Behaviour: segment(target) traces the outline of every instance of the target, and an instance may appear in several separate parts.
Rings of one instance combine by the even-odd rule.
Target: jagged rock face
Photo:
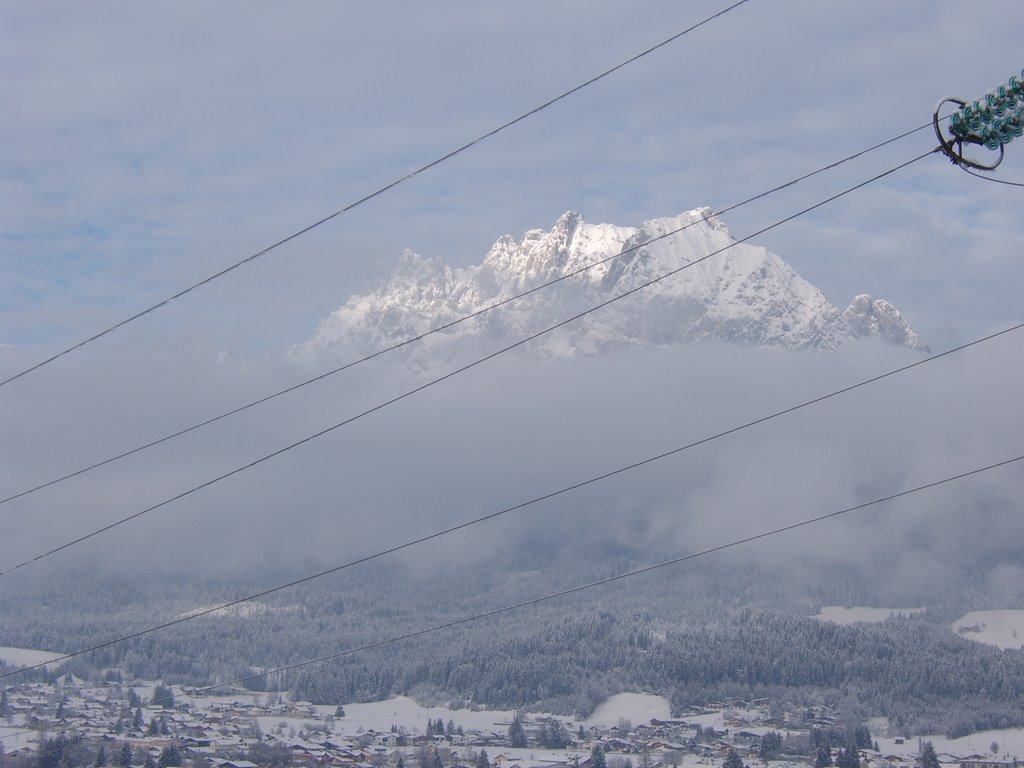
[[[441,327],[557,279],[554,283],[428,338],[410,354],[423,359],[460,354],[477,342],[510,343],[544,330],[594,306],[628,293],[618,300],[530,342],[530,349],[546,355],[595,355],[636,345],[729,341],[790,349],[833,348],[863,336],[877,336],[892,344],[927,350],[894,306],[861,294],[843,314],[778,256],[761,247],[738,243],[711,210],[703,207],[674,217],[645,221],[639,228],[587,223],[579,213],[564,213],[550,231],[530,230],[519,241],[508,235],[500,237],[479,265],[453,270],[441,261],[406,252],[387,281],[375,292],[353,296],[320,324],[313,338],[293,351],[301,355],[318,355],[334,350],[366,354]]]
[[[874,300],[867,294],[862,294],[855,297],[843,314],[843,318],[849,326],[855,337],[877,336],[889,343],[909,348],[929,352],[928,347],[922,343],[918,335],[911,327],[896,307],[884,300]]]

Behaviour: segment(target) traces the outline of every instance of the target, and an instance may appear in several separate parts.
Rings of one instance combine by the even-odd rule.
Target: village
[[[854,760],[859,768],[930,768],[921,758],[921,740],[857,729],[855,741],[846,739],[836,713],[821,705],[787,713],[767,700],[721,702],[635,723],[622,716],[613,724],[521,713],[423,708],[404,697],[374,704],[348,706],[364,716],[349,718],[345,706],[318,706],[274,693],[257,694],[241,690],[213,696],[172,685],[112,681],[93,686],[69,675],[52,682],[28,682],[4,687],[0,704],[0,767],[5,768],[173,768],[467,768],[676,768],[681,765],[803,765],[847,767]],[[964,768],[1020,768],[1024,763],[1009,755],[997,741],[982,745],[973,752],[933,752],[939,764]]]

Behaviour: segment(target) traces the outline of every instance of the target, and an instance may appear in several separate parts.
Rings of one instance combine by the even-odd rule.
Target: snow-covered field
[[[973,754],[992,755],[990,748],[993,741],[999,745],[998,754],[1000,758],[1015,757],[1024,755],[1024,728],[980,732],[956,739],[950,739],[942,735],[924,736],[920,741],[930,741],[941,758],[944,753],[960,756],[965,756]],[[906,738],[904,745],[896,744],[894,738],[875,737],[883,754],[914,756],[918,754],[919,745],[918,738]]]
[[[665,719],[671,718],[671,709],[668,700],[663,697],[649,694],[623,693],[611,697],[599,706],[590,717],[585,720],[586,724],[609,727],[617,725],[622,718],[636,725],[649,722],[652,718]]]
[[[28,730],[22,724],[15,724],[13,725],[0,725],[0,748],[7,752],[27,746],[33,746],[38,743],[39,735],[37,731]]]
[[[452,710],[446,707],[424,707],[407,696],[399,696],[382,702],[345,704],[345,717],[337,719],[335,726],[336,732],[352,735],[362,730],[388,731],[392,724],[403,726],[410,731],[425,733],[427,720],[443,719],[446,723],[450,720],[466,729],[506,731],[513,718],[513,711],[494,711]],[[334,707],[318,707],[318,712],[333,713]],[[262,720],[267,719],[272,723],[276,722],[274,718],[261,718],[261,727],[266,733],[267,729]]]
[[[952,629],[963,637],[1004,649],[1015,649],[1024,648],[1024,610],[983,610],[968,613],[952,624]]]
[[[427,720],[441,719],[446,723],[450,720],[465,729],[506,732],[514,715],[514,711],[461,709],[455,710],[440,706],[424,707],[409,697],[399,696],[381,702],[345,704],[345,717],[336,719],[334,729],[339,734],[352,735],[367,730],[387,731],[394,725],[402,726],[412,732],[425,733]],[[671,715],[670,704],[664,697],[646,694],[624,693],[608,698],[583,724],[592,725],[614,726],[624,719],[636,724],[649,722],[651,718],[668,719]],[[286,728],[300,729],[305,721],[300,718],[286,718],[269,716],[259,718],[260,728],[265,733],[274,732],[282,722]],[[334,713],[334,706],[316,707],[318,715],[322,716]],[[531,718],[537,717],[539,713],[529,713]]]
[[[905,617],[924,611],[924,608],[883,608],[861,607],[823,606],[818,614],[813,617],[841,625],[846,625],[854,623],[879,623],[891,617]]]
[[[45,663],[62,656],[62,654],[51,652],[29,649],[6,647],[0,647],[0,659],[8,665],[15,666],[30,666]]]

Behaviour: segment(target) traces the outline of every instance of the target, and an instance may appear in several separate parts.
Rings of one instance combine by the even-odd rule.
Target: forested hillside
[[[259,676],[244,683],[253,688],[291,689],[299,697],[321,703],[373,700],[407,692],[429,701],[586,714],[609,694],[633,690],[664,694],[679,708],[731,696],[769,696],[798,705],[823,701],[855,708],[859,716],[887,715],[898,728],[965,733],[978,728],[1023,723],[1024,651],[1002,651],[958,637],[948,629],[948,611],[937,605],[915,617],[842,627],[811,618],[816,602],[788,595],[785,582],[729,562],[695,569],[667,570],[299,668],[285,675]],[[382,564],[366,568],[358,578],[325,578],[216,615],[199,618],[74,659],[72,667],[78,675],[96,677],[118,667],[138,677],[201,685],[230,681],[261,671],[337,653],[486,611],[623,570],[631,557],[608,551],[605,558],[567,560],[556,553],[498,563],[479,571],[406,569]],[[0,595],[0,644],[71,652],[195,610],[197,602],[186,584],[152,579],[93,582],[82,574],[51,578],[46,587]],[[825,598],[868,589],[848,574],[835,573],[818,586]],[[201,604],[212,605],[241,597],[246,590],[209,582]],[[538,560],[552,557],[563,562],[555,571],[538,567]]]

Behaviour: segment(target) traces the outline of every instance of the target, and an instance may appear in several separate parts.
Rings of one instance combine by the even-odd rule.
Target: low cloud
[[[84,564],[116,572],[125,568],[249,579],[334,565],[545,494],[733,427],[920,358],[867,341],[829,353],[793,353],[724,346],[656,348],[585,360],[541,361],[520,353],[507,355],[47,559],[49,568]],[[1008,337],[508,515],[397,556],[419,568],[439,563],[480,564],[520,546],[557,550],[568,543],[623,546],[637,562],[692,552],[860,503],[1017,455],[1021,409],[1013,384],[1021,374],[1014,338]],[[70,376],[42,378],[34,388],[22,387],[4,445],[3,492],[14,492],[293,382],[299,373],[291,360],[238,367],[201,346],[184,357],[152,347],[112,367],[78,361]],[[0,549],[4,567],[189,489],[400,394],[425,381],[398,365],[383,363],[359,367],[264,407],[6,505]],[[1013,500],[1023,472],[1013,466],[739,548],[727,557],[784,570],[838,567],[891,574],[893,592],[905,597],[975,567],[991,570],[992,583],[1006,584],[1008,570],[1020,566],[1015,544],[1024,534]]]

